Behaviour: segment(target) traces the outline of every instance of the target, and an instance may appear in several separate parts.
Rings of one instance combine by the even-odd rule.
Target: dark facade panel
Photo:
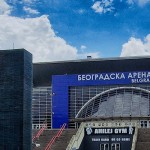
[[[34,87],[43,86],[49,86],[51,85],[52,75],[56,75],[73,74],[77,74],[94,73],[98,73],[117,72],[122,72],[139,71],[144,71],[149,70],[150,66],[150,58],[138,57],[123,57],[125,58],[106,59],[93,59],[77,61],[56,62],[48,63],[37,63],[33,64],[33,85]]]
[[[0,53],[0,69],[1,67],[0,76],[0,150],[31,150],[31,101],[32,79],[32,57],[30,53],[23,49],[17,50],[1,50]]]

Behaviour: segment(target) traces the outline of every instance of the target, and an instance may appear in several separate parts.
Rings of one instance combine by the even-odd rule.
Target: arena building
[[[69,128],[75,128],[77,124],[69,122],[69,121],[75,118],[83,118],[91,116],[96,117],[96,116],[100,117],[142,117],[149,116],[150,112],[149,106],[150,84],[150,57],[123,57],[125,58],[102,59],[90,59],[74,61],[55,62],[47,63],[37,63],[33,64],[33,97],[32,112],[33,128],[40,128],[40,126],[44,121],[48,122],[48,128],[59,128],[63,123],[67,123]]]
[[[108,150],[126,150],[135,147],[133,143],[135,134],[137,136],[136,128],[150,128],[150,123],[149,119],[150,111],[150,57],[123,57],[119,58],[99,59],[90,59],[71,61],[66,61],[42,63],[37,63],[33,64],[33,90],[32,113],[32,129],[40,129],[43,123],[47,122],[47,128],[51,129],[60,128],[65,123],[67,124],[67,128],[78,128],[80,124],[80,132],[84,134],[79,136],[80,142],[72,143],[71,149],[93,149]]]

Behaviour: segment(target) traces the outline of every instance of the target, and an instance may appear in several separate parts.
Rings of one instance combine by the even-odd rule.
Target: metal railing
[[[34,142],[36,138],[37,140],[43,132],[47,127],[47,124],[43,124],[43,126],[38,132],[34,137],[33,135],[32,142]]]
[[[50,140],[45,149],[46,150],[50,150],[50,149],[52,145],[55,141],[56,139],[60,137],[66,126],[66,123],[64,123],[60,129],[54,137]]]

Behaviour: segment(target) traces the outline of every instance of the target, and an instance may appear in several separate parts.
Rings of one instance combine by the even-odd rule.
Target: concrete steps
[[[78,130],[71,129],[67,129],[69,130],[65,130],[60,137],[61,138],[56,139],[55,143],[52,145],[51,150],[66,150],[66,148],[68,145],[72,136],[77,133],[75,132]]]
[[[136,146],[136,150],[150,150],[150,142],[138,142]]]
[[[58,139],[56,139],[55,143],[52,145],[51,150],[65,150],[67,146],[68,145],[71,138],[75,133],[76,135],[77,130],[75,129],[65,129],[62,134]],[[42,134],[38,140],[36,140],[36,143],[41,145],[38,147],[34,147],[31,149],[36,150],[44,150],[49,142],[53,137],[55,135],[56,135],[59,130],[45,130]],[[37,132],[33,131],[33,135],[34,134]]]
[[[138,135],[137,139],[136,148],[135,150],[150,150],[150,128],[142,128],[138,129]]]

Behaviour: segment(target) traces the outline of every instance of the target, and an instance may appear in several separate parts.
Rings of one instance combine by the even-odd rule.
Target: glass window
[[[115,143],[111,144],[111,150],[115,150],[115,144],[113,144]]]
[[[147,128],[148,126],[148,121],[144,120],[141,120],[140,122],[141,128]]]
[[[51,118],[51,103],[52,99],[51,94],[52,90],[51,92],[51,87],[36,87],[38,88],[33,88],[33,95],[32,99],[33,97],[32,106],[32,124],[36,123],[38,125],[34,127],[37,128],[41,128],[41,124],[42,124],[46,121],[48,124],[48,128],[51,128],[51,119],[47,121],[46,117],[47,118]],[[37,117],[34,116],[36,115]]]
[[[111,146],[111,150],[120,150],[120,143],[112,143]]]
[[[116,150],[120,150],[120,144],[116,144]]]
[[[109,144],[107,143],[103,143],[105,144],[100,144],[100,150],[109,150]]]
[[[109,144],[105,144],[105,150],[109,150]]]
[[[104,144],[101,144],[100,149],[100,150],[104,150]]]

